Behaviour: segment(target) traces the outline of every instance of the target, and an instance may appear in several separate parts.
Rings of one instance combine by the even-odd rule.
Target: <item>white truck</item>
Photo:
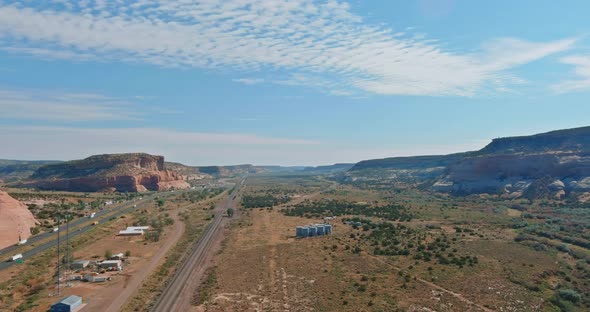
[[[27,243],[27,239],[22,239],[24,240],[21,240],[16,244],[20,246],[21,245],[23,245]]]
[[[17,254],[13,256],[10,259],[10,261],[14,262],[15,261],[20,260],[18,259],[23,259],[23,255],[21,254]]]
[[[89,218],[91,218],[91,219],[95,217],[96,213],[94,212],[90,214]]]
[[[59,228],[58,227],[54,227],[56,228],[52,228],[54,229],[52,230],[54,233],[59,231]]]

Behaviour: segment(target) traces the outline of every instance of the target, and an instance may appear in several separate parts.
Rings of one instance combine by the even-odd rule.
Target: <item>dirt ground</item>
[[[336,220],[334,224],[333,234],[329,236],[303,239],[294,238],[294,227],[320,221],[293,217],[286,217],[276,210],[255,209],[247,212],[240,225],[236,225],[223,250],[216,260],[215,279],[209,300],[198,307],[195,311],[395,311],[399,308],[410,311],[484,311],[489,310],[472,302],[461,295],[424,280],[416,280],[410,283],[408,289],[402,289],[402,282],[391,265],[381,259],[366,254],[357,255],[345,250],[343,243],[352,229]]]

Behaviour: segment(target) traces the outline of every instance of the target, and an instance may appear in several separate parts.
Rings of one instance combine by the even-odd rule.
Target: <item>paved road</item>
[[[118,207],[109,210],[105,209],[96,213],[95,218],[91,219],[87,218],[81,218],[71,222],[70,225],[70,232],[68,236],[71,239],[88,231],[96,226],[90,224],[79,228],[79,230],[71,230],[74,228],[92,220],[101,224],[108,221],[111,218],[115,218],[139,208],[143,207],[151,203],[152,201],[159,194],[156,194],[146,197],[139,201],[125,203]],[[27,241],[27,245],[29,245],[47,238],[54,237],[49,241],[41,244],[28,251],[22,253],[25,261],[35,255],[57,245],[57,233],[44,233],[33,237]],[[9,258],[14,250],[22,246],[13,246],[3,249],[0,254],[0,257]],[[6,262],[0,262],[0,270],[8,268],[17,263],[14,262]],[[64,243],[66,239],[65,229],[65,225],[60,226],[60,238]],[[133,207],[137,204],[137,208]],[[111,213],[117,211],[113,214]]]
[[[245,182],[244,178],[226,198],[218,205],[214,211],[214,220],[208,225],[203,233],[193,246],[190,254],[184,261],[174,275],[152,309],[154,312],[186,311],[188,305],[190,305],[194,289],[190,285],[195,282],[197,269],[201,268],[205,263],[206,257],[210,251],[216,234],[222,229],[221,225],[223,221],[227,208],[235,208],[235,201],[238,193]]]

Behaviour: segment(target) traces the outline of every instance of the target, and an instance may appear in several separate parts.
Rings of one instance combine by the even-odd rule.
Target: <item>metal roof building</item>
[[[73,312],[78,311],[82,304],[82,298],[78,296],[72,295],[69,296],[65,298],[64,298],[60,301],[51,306],[50,312]]]

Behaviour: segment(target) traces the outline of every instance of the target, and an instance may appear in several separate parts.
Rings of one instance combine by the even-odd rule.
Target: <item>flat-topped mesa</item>
[[[30,184],[41,189],[53,190],[91,192],[100,191],[141,192],[149,190],[154,191],[170,189],[180,189],[190,187],[182,175],[166,169],[164,157],[142,153],[131,153],[127,154],[108,154],[92,156],[82,160],[78,160],[43,166],[36,170],[32,177],[34,181]]]

